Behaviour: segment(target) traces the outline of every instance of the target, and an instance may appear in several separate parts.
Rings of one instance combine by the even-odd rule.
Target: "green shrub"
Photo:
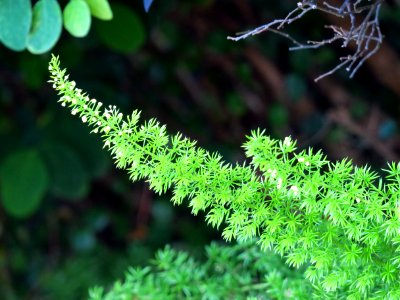
[[[154,119],[140,123],[140,112],[136,111],[125,117],[115,106],[103,107],[101,102],[91,98],[77,86],[59,66],[59,59],[53,56],[50,64],[51,82],[60,95],[59,102],[92,128],[93,133],[101,134],[104,144],[114,158],[116,167],[127,170],[132,180],[146,180],[155,192],[163,193],[170,189],[173,194],[171,201],[178,206],[186,200],[194,215],[204,210],[207,223],[218,228],[222,226],[222,235],[226,241],[236,240],[242,242],[255,240],[259,247],[256,256],[261,259],[261,269],[256,270],[254,265],[244,265],[234,252],[238,249],[248,249],[243,244],[219,251],[233,251],[232,259],[223,260],[222,268],[240,268],[239,272],[226,275],[231,282],[220,284],[231,289],[238,286],[239,290],[247,284],[265,284],[265,291],[238,295],[237,297],[268,295],[278,288],[282,294],[282,282],[290,286],[290,292],[280,296],[276,294],[270,297],[281,299],[289,298],[300,299],[400,299],[399,269],[400,255],[399,251],[400,215],[399,200],[400,164],[390,163],[382,178],[368,167],[355,167],[349,159],[331,163],[320,151],[316,152],[311,149],[296,152],[296,143],[288,136],[283,141],[272,139],[259,130],[252,132],[244,146],[248,162],[234,165],[224,163],[221,156],[198,147],[195,142],[179,134],[169,136],[165,126],[161,125]],[[134,299],[152,291],[162,299],[176,296],[212,299],[222,297],[236,297],[228,291],[207,296],[207,288],[220,262],[209,259],[204,267],[184,255],[168,249],[161,252],[152,267],[129,272],[124,283],[117,283],[106,299]],[[267,281],[259,279],[276,275],[269,267],[269,250],[280,255],[291,268],[303,268],[307,282],[299,284],[302,275],[279,275],[277,280]],[[102,289],[95,289],[90,292],[93,299],[102,299]],[[167,257],[167,268],[163,270],[163,257]]]

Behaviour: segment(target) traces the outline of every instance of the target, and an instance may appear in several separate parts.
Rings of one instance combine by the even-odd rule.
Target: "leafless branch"
[[[343,0],[340,5],[330,3],[333,1],[309,0],[303,0],[297,3],[297,7],[290,12],[285,18],[275,20],[246,32],[240,34],[234,37],[229,36],[228,39],[238,41],[260,33],[265,31],[269,31],[280,35],[288,39],[296,45],[288,49],[293,50],[316,49],[338,41],[341,42],[341,47],[346,48],[353,48],[353,53],[340,58],[340,63],[330,70],[314,79],[317,81],[332,74],[343,67],[348,72],[351,79],[366,60],[376,53],[382,44],[383,36],[380,29],[379,20],[379,14],[381,6],[384,0]],[[334,25],[324,26],[333,32],[332,37],[319,41],[308,41],[304,43],[299,42],[288,34],[283,31],[284,27],[298,20],[311,11],[315,10],[323,12],[327,14],[342,18],[347,18],[349,21],[349,29]],[[353,47],[349,46],[353,43]]]

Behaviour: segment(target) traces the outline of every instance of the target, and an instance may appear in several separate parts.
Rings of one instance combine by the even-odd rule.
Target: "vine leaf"
[[[112,49],[124,53],[130,53],[136,50],[142,46],[146,38],[143,24],[139,17],[128,7],[122,4],[115,4],[111,6],[114,16],[112,20],[108,22],[100,22],[96,24],[97,33],[102,42]]]
[[[89,189],[89,177],[87,171],[76,152],[65,144],[56,141],[52,141],[41,145],[41,152],[46,161],[51,179],[49,188],[52,195],[72,200],[85,197]]]
[[[0,40],[4,45],[12,50],[17,51],[21,51],[25,49],[28,35],[31,26],[32,16],[31,0],[0,0]]]
[[[89,31],[91,24],[91,15],[89,5],[83,0],[71,0],[64,9],[63,15],[64,19],[64,26],[71,35],[75,37],[83,37],[87,35]]]
[[[90,179],[102,176],[109,168],[111,161],[108,154],[102,150],[102,143],[98,136],[89,133],[90,131],[80,121],[73,118],[62,118],[57,116],[55,117],[58,126],[50,126],[51,136],[54,139],[65,141],[65,143],[69,145],[75,150],[87,172]],[[85,139],[85,143],[81,142]]]
[[[110,6],[109,2],[106,0],[86,0],[86,1],[89,6],[92,15],[97,18],[103,20],[111,20],[113,17],[113,13]]]
[[[0,193],[3,206],[6,211],[11,215],[21,218],[27,217],[33,214],[38,208],[48,188],[49,180],[47,170],[44,163],[36,150],[22,150],[19,152],[13,153],[4,161],[0,170],[0,182],[1,188]]]
[[[61,34],[62,28],[62,14],[60,6],[56,0],[40,0],[33,6],[32,28],[27,41],[27,47],[30,52],[34,54],[41,54],[51,49],[55,44],[59,38]]]

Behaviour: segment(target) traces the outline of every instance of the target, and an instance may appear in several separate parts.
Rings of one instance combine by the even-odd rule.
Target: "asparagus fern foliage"
[[[337,162],[329,162],[321,151],[309,149],[297,152],[295,141],[287,136],[283,141],[270,138],[261,130],[253,131],[243,146],[249,163],[232,165],[224,162],[220,154],[208,152],[180,134],[168,135],[165,126],[158,123],[155,119],[140,122],[140,111],[134,111],[125,117],[115,106],[103,107],[102,103],[90,97],[76,86],[75,82],[68,79],[65,69],[61,71],[59,59],[53,56],[49,65],[51,82],[60,95],[59,102],[92,128],[92,132],[101,135],[105,146],[114,158],[117,167],[127,170],[132,180],[146,180],[155,192],[162,193],[171,188],[173,195],[171,201],[178,206],[185,201],[195,215],[200,211],[206,212],[206,222],[215,227],[223,227],[222,234],[225,240],[245,241],[255,239],[263,251],[270,250],[281,255],[290,267],[306,267],[305,276],[313,286],[315,295],[323,295],[327,299],[400,299],[399,269],[400,265],[400,163],[390,163],[381,177],[367,166],[356,168],[348,158]]]
[[[235,244],[231,246],[221,245],[214,243],[206,247],[206,262],[192,258],[188,253],[181,251],[176,251],[168,247],[158,252],[150,265],[143,268],[129,268],[123,281],[117,281],[107,293],[102,287],[95,287],[89,291],[89,300],[143,299],[156,300],[199,299],[209,300],[214,299],[245,299],[252,300],[275,299],[308,299],[312,290],[311,286],[304,277],[304,273],[289,267],[276,254],[261,252],[254,243],[247,242],[242,244]]]

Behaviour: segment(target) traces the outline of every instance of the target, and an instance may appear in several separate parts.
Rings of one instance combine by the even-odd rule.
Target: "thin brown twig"
[[[352,78],[366,60],[375,54],[379,49],[383,41],[383,36],[380,29],[379,20],[379,14],[381,6],[384,0],[343,0],[340,6],[331,5],[328,1],[308,0],[304,0],[297,3],[297,7],[290,12],[285,18],[274,20],[268,23],[233,37],[229,35],[228,39],[235,41],[241,40],[265,31],[269,31],[282,36],[290,40],[295,46],[288,48],[292,51],[319,48],[335,42],[340,41],[343,48],[350,48],[349,43],[355,43],[356,47],[353,53],[340,58],[340,63],[330,70],[315,78],[315,82],[345,67],[345,70],[350,73],[349,77]],[[318,41],[308,41],[305,43],[301,43],[288,34],[282,31],[285,25],[288,25],[300,19],[309,12],[316,10],[342,18],[349,18],[350,24],[349,28],[345,28],[332,25],[325,26],[333,31],[333,37]],[[356,21],[362,17],[361,22]]]

